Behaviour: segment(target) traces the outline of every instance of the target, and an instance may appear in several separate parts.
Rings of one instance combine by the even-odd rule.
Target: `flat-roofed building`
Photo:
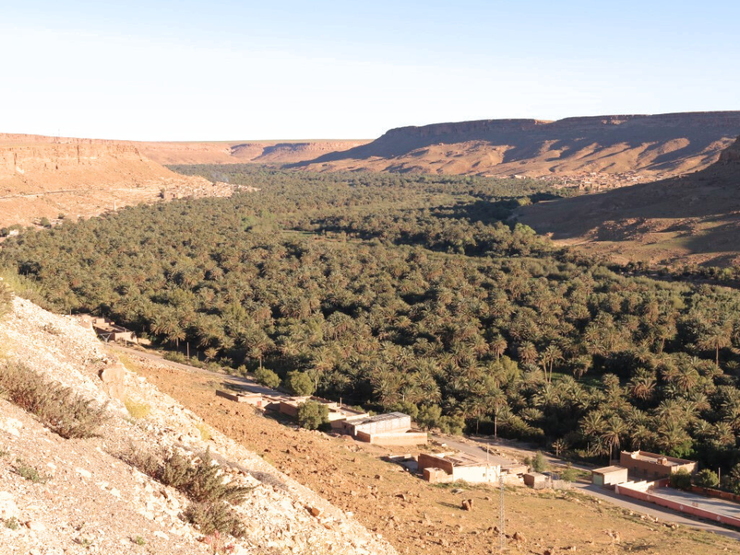
[[[433,454],[421,453],[418,458],[418,467],[427,481],[434,483],[443,483],[461,480],[471,483],[492,483],[497,482],[501,474],[501,465],[489,464],[484,460],[464,453],[454,453],[437,453]]]
[[[628,469],[625,467],[613,465],[592,470],[592,484],[602,487],[624,483],[628,481]]]
[[[620,454],[620,466],[627,468],[631,476],[637,478],[651,480],[669,477],[683,468],[690,473],[695,472],[697,462],[644,451],[624,452]]]

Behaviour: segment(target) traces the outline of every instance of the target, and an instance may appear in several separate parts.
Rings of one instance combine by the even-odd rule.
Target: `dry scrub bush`
[[[177,450],[160,458],[149,453],[137,451],[132,448],[128,455],[124,457],[128,462],[163,484],[177,489],[186,495],[192,502],[185,513],[186,518],[206,535],[217,531],[237,537],[244,534],[239,518],[229,504],[239,504],[252,488],[232,485],[225,483],[218,464],[213,464],[209,449],[194,462]]]
[[[34,414],[53,431],[64,438],[85,438],[96,437],[98,428],[108,419],[106,413],[107,405],[99,405],[74,393],[71,389],[49,380],[33,370],[19,364],[12,364],[0,370],[0,390],[14,403],[25,410]]]
[[[191,503],[184,514],[188,521],[199,529],[204,535],[211,535],[217,532],[223,534],[228,534],[235,537],[240,537],[245,534],[245,530],[241,521],[230,505],[224,502],[217,502],[215,503]]]

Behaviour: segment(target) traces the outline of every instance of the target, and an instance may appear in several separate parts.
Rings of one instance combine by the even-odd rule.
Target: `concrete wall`
[[[453,467],[452,463],[442,458],[432,456],[425,453],[420,453],[418,459],[418,467],[420,471],[426,468],[438,468],[443,470],[452,477]]]
[[[471,483],[489,483],[498,481],[500,474],[500,466],[488,465],[489,466],[484,465],[480,466],[458,466],[453,468],[453,481],[462,480]]]
[[[646,492],[637,491],[623,486],[617,485],[615,488],[616,493],[661,506],[687,514],[736,527],[740,527],[740,519],[718,514],[690,505],[680,503],[659,497]]]
[[[357,432],[354,436],[357,440],[377,445],[400,446],[413,446],[427,443],[429,436],[425,433],[410,432],[370,434],[363,432]]]
[[[696,486],[691,486],[689,491],[712,498],[716,498],[733,501],[734,502],[740,502],[740,495],[733,494],[733,493],[715,489],[709,488],[704,488]]]
[[[605,486],[613,485],[626,482],[628,481],[628,468],[624,468],[618,471],[614,471],[603,473],[593,472],[592,477],[592,482],[594,485]]]

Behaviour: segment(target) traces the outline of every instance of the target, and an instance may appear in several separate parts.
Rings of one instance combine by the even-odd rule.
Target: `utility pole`
[[[500,493],[500,521],[499,525],[500,541],[500,552],[504,553],[506,546],[505,523],[505,515],[504,494],[505,490],[503,473],[500,473],[499,479]]]

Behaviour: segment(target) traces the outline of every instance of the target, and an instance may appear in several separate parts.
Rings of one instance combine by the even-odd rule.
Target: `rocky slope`
[[[526,175],[536,177],[569,176],[609,186],[629,184],[649,178],[661,178],[702,169],[710,165],[740,132],[740,112],[709,112],[653,115],[625,115],[569,118],[557,121],[526,120],[487,120],[392,129],[373,142],[339,153],[330,153],[297,166],[317,170],[339,170],[408,171],[428,173],[489,175],[498,176]]]
[[[63,214],[69,217],[87,217],[128,205],[174,197],[228,195],[232,193],[232,187],[215,186],[204,179],[179,175],[145,157],[136,145],[125,143],[84,139],[69,139],[22,135],[0,134],[0,227],[12,224],[31,224],[45,217],[51,220]]]
[[[353,555],[393,555],[395,550],[344,513],[225,436],[205,425],[202,420],[143,379],[129,372],[103,349],[91,330],[73,318],[53,315],[24,300],[14,299],[12,312],[0,325],[5,358],[0,373],[8,363],[21,363],[99,403],[108,403],[109,420],[102,427],[100,437],[89,439],[64,439],[48,430],[34,417],[0,397],[0,543],[3,553],[44,554],[81,553],[121,554],[138,553],[176,554],[215,553],[213,542],[219,541],[224,553],[259,554],[295,553],[299,554],[330,553]],[[230,481],[253,488],[237,511],[247,531],[244,539],[206,537],[182,518],[189,501],[177,490],[162,485],[125,462],[133,449],[168,449],[196,455],[208,449]],[[42,479],[35,482],[22,477],[20,467],[36,469]]]
[[[328,153],[341,152],[367,143],[369,141],[355,140],[318,140],[310,141],[279,142],[275,141],[233,142],[216,143],[210,142],[149,142],[135,143],[147,157],[163,165],[194,164],[229,164],[250,163],[274,165],[291,164],[313,159]]]
[[[718,161],[708,168],[689,175],[596,194],[538,204],[521,210],[520,220],[542,233],[549,233],[555,240],[568,244],[575,244],[588,251],[605,254],[618,261],[639,260],[669,264],[690,262],[724,266],[740,263],[740,139],[720,154]]]

